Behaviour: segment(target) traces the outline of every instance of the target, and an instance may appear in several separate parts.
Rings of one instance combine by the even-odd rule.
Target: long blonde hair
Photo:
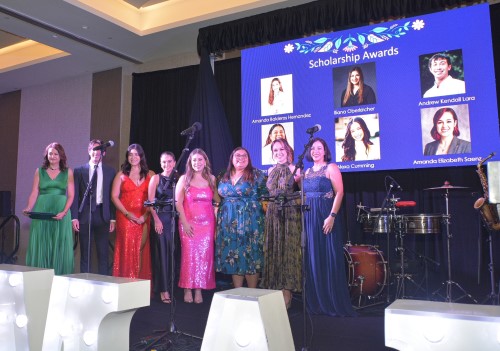
[[[190,187],[190,183],[194,175],[194,171],[192,167],[192,160],[193,156],[198,154],[202,156],[205,160],[206,164],[201,174],[203,178],[207,180],[211,189],[215,191],[215,182],[212,176],[211,167],[208,157],[204,151],[200,148],[195,148],[190,154],[186,163],[185,178],[185,188],[186,192]]]

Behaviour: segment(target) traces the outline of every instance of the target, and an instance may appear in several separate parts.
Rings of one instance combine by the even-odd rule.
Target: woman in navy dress
[[[308,311],[313,314],[324,314],[332,316],[351,316],[355,315],[350,299],[347,282],[342,242],[344,230],[344,225],[340,211],[344,192],[342,178],[339,168],[334,163],[329,163],[331,159],[331,153],[324,139],[314,138],[305,158],[314,163],[312,167],[306,170],[303,184],[306,195],[306,202],[310,210],[305,212],[305,221],[307,237],[306,258],[306,283],[305,287],[307,307]]]

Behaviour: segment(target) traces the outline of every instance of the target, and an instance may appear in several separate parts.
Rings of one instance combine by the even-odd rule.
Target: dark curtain
[[[397,18],[415,16],[419,14],[429,13],[460,6],[483,2],[485,1],[443,0],[343,0],[324,0],[315,1],[302,5],[278,10],[259,15],[207,27],[200,29],[197,44],[199,53],[203,47],[212,53],[220,52],[262,44],[284,41],[326,31],[331,31],[366,25],[371,21],[375,22]]]
[[[160,155],[164,150],[172,151],[178,158],[181,153],[185,137],[180,137],[180,132],[189,126],[189,117],[198,74],[198,66],[189,66],[176,69],[137,74],[133,74],[132,109],[130,136],[130,143],[139,143],[143,147],[148,160],[149,167],[157,172],[161,171],[159,163]]]
[[[159,159],[162,152],[168,150],[173,152],[179,158],[186,142],[186,137],[179,135],[181,131],[192,125],[189,119],[192,112],[199,71],[199,65],[174,69],[137,74],[133,75],[131,126],[130,133],[130,143],[139,143],[144,148],[148,161],[149,167],[156,172],[160,172]],[[240,58],[218,62],[215,62],[215,75],[217,86],[217,90],[224,94],[222,101],[223,112],[229,121],[230,134],[224,135],[224,140],[234,140],[235,145],[239,145],[241,141],[241,98],[237,95],[240,90],[241,77],[240,72]],[[179,166],[179,170],[183,173],[185,158]],[[224,168],[227,164],[227,156],[223,156]],[[203,123],[203,128],[207,128],[212,122]],[[224,124],[224,120],[217,123]]]
[[[197,85],[194,97],[190,119],[190,124],[197,122],[201,123],[203,127],[199,132],[194,135],[191,150],[198,147],[203,149],[206,153],[211,163],[212,172],[216,175],[227,167],[228,160],[233,148],[233,143],[226,117],[210,62],[210,58],[208,52],[204,49],[202,49],[201,59]]]
[[[447,241],[449,232],[451,255],[452,279],[480,300],[489,289],[487,232],[481,224],[480,216],[473,206],[475,201],[483,192],[475,166],[426,169],[348,173],[343,174],[345,192],[344,207],[348,228],[344,240],[353,244],[376,245],[391,262],[387,269],[395,273],[399,270],[396,249],[397,230],[392,230],[390,234],[380,233],[372,234],[368,223],[360,221],[365,212],[356,206],[380,207],[386,195],[386,175],[396,179],[404,190],[392,192],[396,199],[416,201],[416,207],[401,208],[397,210],[397,222],[402,222],[402,218],[424,218],[436,215],[440,219],[432,226],[438,226],[438,233],[415,234],[411,233],[404,236],[405,254],[418,269],[418,279],[424,270],[435,284],[429,287],[431,293],[447,280]],[[429,0],[425,1],[381,0],[339,0],[335,1],[318,1],[261,15],[200,29],[197,48],[207,48],[209,52],[218,52],[266,43],[282,41],[326,30],[336,30],[365,25],[372,21],[439,11],[445,8],[477,3],[481,1]],[[179,156],[186,140],[178,134],[190,125],[188,118],[191,113],[198,65],[177,69],[134,75],[131,132],[131,142],[137,142],[144,146],[150,165],[154,170],[159,171],[158,159],[162,150],[169,149]],[[241,88],[240,59],[232,59],[215,63],[215,77],[231,135],[235,146],[241,144]],[[500,44],[500,5],[490,6],[493,40],[494,44]],[[466,188],[447,191],[426,189],[443,185],[445,181]],[[500,67],[499,45],[494,45],[495,63],[495,67]],[[497,232],[493,239],[495,253],[500,252],[500,239]],[[460,291],[453,286],[453,299],[461,296]],[[499,262],[495,262],[496,272],[500,269]],[[440,290],[441,295],[446,295],[446,291]],[[500,90],[497,81],[497,95]]]

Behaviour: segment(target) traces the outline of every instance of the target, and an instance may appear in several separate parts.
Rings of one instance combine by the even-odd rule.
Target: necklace
[[[49,166],[50,170],[56,171],[60,169],[61,168],[53,168]]]

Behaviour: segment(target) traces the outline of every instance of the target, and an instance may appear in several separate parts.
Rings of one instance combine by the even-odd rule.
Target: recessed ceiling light
[[[83,29],[87,30],[88,28],[88,26],[87,25],[83,25],[82,28]]]

